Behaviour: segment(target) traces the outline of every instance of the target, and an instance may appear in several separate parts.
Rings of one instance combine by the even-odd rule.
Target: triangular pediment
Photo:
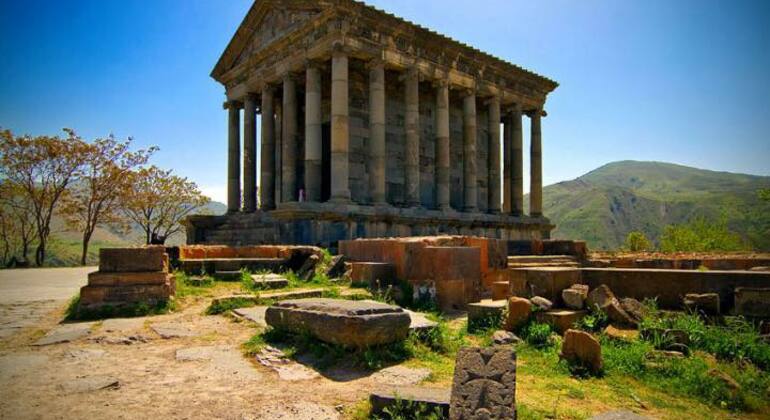
[[[238,29],[213,71],[212,76],[216,78],[224,73],[275,42],[305,25],[325,9],[331,6],[328,2],[322,1],[294,0],[256,0],[246,17]]]

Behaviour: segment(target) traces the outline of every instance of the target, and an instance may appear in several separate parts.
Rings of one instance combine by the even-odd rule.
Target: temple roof
[[[255,22],[259,15],[262,8],[271,6],[286,7],[288,3],[293,7],[308,9],[314,9],[319,12],[334,8],[342,12],[367,11],[378,15],[385,19],[395,20],[394,24],[406,24],[416,32],[440,38],[444,42],[472,53],[468,55],[478,55],[516,73],[522,73],[530,77],[537,79],[552,92],[559,84],[553,80],[464,43],[413,22],[367,4],[362,1],[354,0],[256,0],[252,6],[212,71],[211,76],[219,81],[224,74],[232,67],[247,45],[259,22]]]

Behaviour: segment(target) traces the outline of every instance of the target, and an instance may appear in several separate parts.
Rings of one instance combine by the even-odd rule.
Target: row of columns
[[[297,120],[296,81],[288,74],[282,81],[283,96],[281,126],[276,127],[273,87],[266,85],[261,91],[262,138],[260,201],[264,210],[275,209],[276,170],[280,168],[280,198],[285,202],[299,200],[296,166]],[[485,103],[489,116],[488,172],[489,188],[487,208],[489,212],[523,216],[523,149],[522,109],[517,103],[502,117],[500,99],[494,95]],[[257,208],[256,185],[256,95],[248,94],[241,103],[229,101],[228,172],[228,211],[233,212],[240,210],[240,105],[244,107],[243,211],[252,212]],[[349,70],[347,54],[335,50],[331,62],[331,202],[350,203],[349,174]],[[373,205],[386,205],[386,162],[385,67],[381,60],[369,62],[370,146],[369,186]],[[305,201],[320,201],[322,185],[322,123],[321,119],[322,83],[321,70],[317,64],[311,62],[306,69],[304,183]],[[405,203],[412,208],[420,206],[420,166],[419,75],[416,69],[410,69],[402,77],[405,90]],[[440,210],[450,210],[450,170],[449,83],[443,79],[435,82],[436,94],[436,134],[435,151],[436,207]],[[474,90],[465,90],[463,100],[463,182],[464,212],[478,212],[477,176],[477,98]],[[531,119],[530,182],[530,216],[542,216],[542,196],[541,109],[527,114]],[[500,187],[500,118],[504,122],[503,145],[503,192]],[[276,128],[280,128],[281,141],[280,156],[276,155]]]

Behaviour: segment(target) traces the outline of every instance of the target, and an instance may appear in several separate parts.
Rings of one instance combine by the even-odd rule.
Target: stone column
[[[386,197],[385,193],[386,181],[386,108],[385,78],[384,63],[379,60],[370,63],[369,81],[370,117],[370,161],[369,180],[372,204],[377,205],[386,205]]]
[[[512,141],[511,145],[512,153],[512,162],[511,166],[512,176],[512,188],[511,192],[512,198],[512,204],[511,213],[515,216],[520,216],[524,214],[523,207],[523,139],[522,116],[522,111],[520,105],[516,103],[511,115],[511,131]]]
[[[408,70],[404,77],[405,99],[405,127],[406,131],[405,154],[405,197],[406,205],[412,207],[420,207],[420,136],[419,113],[419,74],[417,70],[413,68]]]
[[[314,202],[320,201],[322,185],[322,145],[321,112],[321,70],[312,63],[307,66],[306,75],[305,132],[305,167],[304,180],[306,200]]]
[[[331,200],[337,202],[349,202],[351,197],[349,186],[349,91],[348,78],[349,72],[347,55],[342,49],[336,47],[332,57],[331,118]]]
[[[491,213],[499,213],[501,209],[500,163],[500,101],[498,97],[494,95],[489,101],[488,105],[489,127],[488,158],[488,211]]]
[[[225,103],[228,110],[228,207],[228,212],[236,212],[240,210],[241,204],[241,188],[240,181],[241,177],[240,168],[240,103],[232,101]]]
[[[541,123],[542,109],[537,109],[530,114],[531,122],[531,139],[530,162],[530,216],[535,217],[542,216],[542,154]]]
[[[507,111],[504,117],[503,144],[503,207],[502,209],[503,213],[508,214],[512,213],[512,140],[511,117]]]
[[[477,161],[476,144],[477,138],[476,103],[475,91],[469,90],[464,98],[463,134],[464,138],[463,168],[464,178],[464,211],[469,212],[473,212],[477,211]]]
[[[262,90],[261,105],[261,148],[260,191],[260,202],[262,210],[271,210],[275,208],[275,182],[274,178],[275,168],[275,142],[274,131],[275,125],[274,114],[273,91],[271,86],[265,85]]]
[[[296,91],[296,83],[290,74],[286,74],[283,79],[283,117],[282,121],[283,125],[282,132],[283,136],[282,147],[282,202],[288,202],[297,201],[296,163],[297,151],[297,114]]]
[[[278,102],[274,102],[275,114],[274,137],[275,141],[274,160],[275,164],[274,179],[274,187],[275,195],[274,202],[279,203],[283,202],[282,197],[282,169],[283,122],[282,124],[283,116],[282,102]]]
[[[435,167],[436,175],[436,197],[437,209],[445,211],[451,209],[450,204],[450,138],[449,115],[449,88],[447,80],[441,80],[436,83],[436,96],[437,100],[436,109],[436,140],[435,149],[436,163]]]
[[[243,206],[245,212],[255,212],[257,203],[256,196],[256,151],[257,147],[256,106],[257,97],[252,94],[248,94],[244,101],[244,136],[243,181]]]

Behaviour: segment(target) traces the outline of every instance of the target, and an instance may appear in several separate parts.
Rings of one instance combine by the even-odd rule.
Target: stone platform
[[[528,240],[546,238],[553,227],[546,217],[515,217],[508,214],[496,214],[477,212],[443,211],[418,208],[400,208],[387,205],[379,206],[317,202],[289,202],[279,204],[276,210],[247,213],[231,213],[220,216],[191,216],[185,220],[188,244],[254,245],[259,244],[298,244],[336,247],[337,241],[364,238],[453,235],[476,236],[509,240]]]

